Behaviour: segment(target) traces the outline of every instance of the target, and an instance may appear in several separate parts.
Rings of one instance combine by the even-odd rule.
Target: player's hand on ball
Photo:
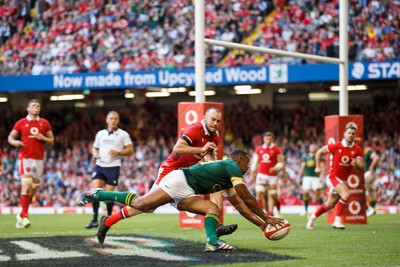
[[[271,217],[273,216],[267,216],[266,220],[265,221],[267,225],[269,224],[275,227],[276,226],[280,227],[278,226],[284,225],[284,222],[285,220],[281,218]]]

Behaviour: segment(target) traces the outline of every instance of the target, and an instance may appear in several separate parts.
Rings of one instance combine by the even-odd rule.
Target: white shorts
[[[31,177],[35,179],[40,180],[43,173],[44,167],[44,160],[33,159],[27,158],[22,158],[20,162],[19,169],[21,177]]]
[[[197,195],[193,189],[187,184],[186,178],[182,170],[174,170],[168,174],[162,179],[158,185],[158,187],[164,191],[173,198],[174,202],[170,204],[176,208],[177,208],[179,202],[183,200]],[[154,185],[152,188],[153,189]]]
[[[278,182],[278,175],[271,176],[271,175],[262,174],[258,173],[256,179],[256,185],[258,184],[262,185],[273,184],[277,184]]]
[[[367,189],[374,189],[375,179],[376,181],[376,175],[375,173],[368,170],[369,171],[365,172],[364,177],[365,181],[365,185]]]
[[[319,177],[305,176],[304,175],[302,182],[302,189],[305,191],[314,191],[319,190],[323,188],[323,185],[321,180]]]

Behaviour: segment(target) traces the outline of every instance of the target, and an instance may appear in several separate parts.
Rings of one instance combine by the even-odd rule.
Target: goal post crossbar
[[[236,43],[205,38],[205,43],[209,45],[215,46],[219,46],[223,47],[249,51],[253,52],[257,52],[266,53],[278,56],[299,58],[303,59],[335,64],[344,64],[344,61],[337,58],[327,57],[323,56],[313,55],[303,53],[284,51],[282,50],[266,48],[249,45],[240,44]]]

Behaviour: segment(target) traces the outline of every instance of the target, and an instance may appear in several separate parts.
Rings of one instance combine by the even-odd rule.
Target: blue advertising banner
[[[95,73],[62,74],[30,76],[0,76],[0,92],[25,91],[34,91],[88,89],[138,88],[153,87],[161,87],[194,86],[195,80],[194,68],[179,70],[164,70],[133,72]],[[324,81],[334,81],[339,79],[339,66],[335,64],[318,64],[296,65],[275,65],[256,67],[206,68],[205,79],[207,85],[253,84],[278,83],[311,82]],[[349,64],[349,80],[400,79],[400,61],[374,63],[370,62],[357,62]]]

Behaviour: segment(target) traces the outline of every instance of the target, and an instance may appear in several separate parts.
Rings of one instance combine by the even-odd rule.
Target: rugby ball
[[[290,223],[286,220],[284,220],[284,224],[279,226],[275,227],[270,224],[268,224],[264,231],[265,237],[270,240],[279,240],[287,236],[290,231],[291,226]]]

